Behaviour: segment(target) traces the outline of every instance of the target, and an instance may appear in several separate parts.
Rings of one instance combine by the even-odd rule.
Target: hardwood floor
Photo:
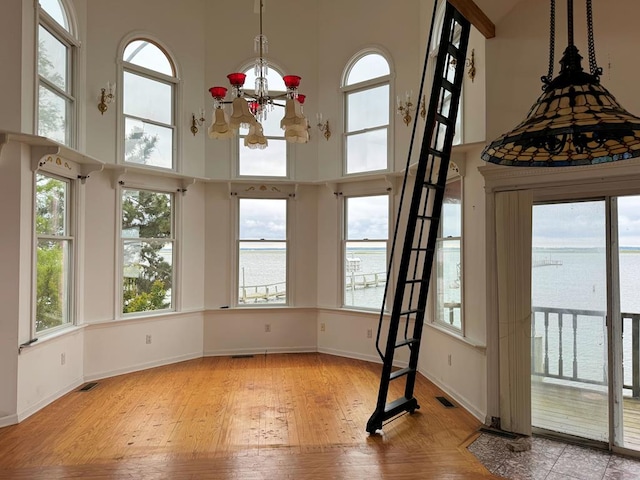
[[[422,408],[413,415],[404,415],[385,425],[381,435],[369,436],[365,431],[366,421],[374,408],[381,366],[367,362],[320,354],[293,354],[289,355],[262,355],[249,358],[209,357],[102,380],[91,391],[70,393],[18,425],[0,429],[0,479],[44,479],[303,479],[496,479],[465,448],[475,437],[479,422],[461,408],[446,409],[434,397],[444,394],[421,376],[418,380],[415,394]]]

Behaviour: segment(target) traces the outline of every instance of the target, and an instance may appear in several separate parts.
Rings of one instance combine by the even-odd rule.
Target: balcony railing
[[[589,384],[608,385],[607,354],[606,312],[593,310],[562,309],[549,307],[532,307],[532,346],[532,375]],[[630,383],[625,381],[624,388],[632,391],[632,397],[640,397],[640,313],[621,313],[623,336],[623,371],[630,363],[631,369]],[[631,330],[631,342],[625,342],[624,334]]]

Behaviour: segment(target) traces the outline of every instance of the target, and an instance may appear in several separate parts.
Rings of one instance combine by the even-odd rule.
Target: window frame
[[[347,304],[347,287],[346,276],[348,272],[347,265],[347,245],[350,243],[385,243],[385,282],[388,276],[388,272],[392,238],[391,231],[393,218],[391,214],[392,210],[391,205],[392,199],[392,195],[390,191],[383,192],[356,192],[343,195],[341,208],[342,218],[341,259],[340,258],[341,266],[339,270],[341,277],[341,307],[345,309],[366,311],[371,312],[380,312],[382,308],[388,306],[387,300],[384,296],[381,300],[381,305],[369,308],[365,306],[352,304]],[[359,239],[351,239],[348,237],[349,233],[349,217],[348,204],[349,199],[358,198],[366,198],[369,197],[387,197],[387,239],[371,239],[367,238]],[[387,294],[391,291],[390,286],[385,286]]]
[[[464,176],[458,173],[447,180],[447,185],[456,182],[460,182],[460,236],[455,237],[451,236],[443,237],[442,231],[443,225],[441,220],[439,225],[435,251],[433,268],[434,286],[432,300],[432,324],[446,329],[457,335],[464,336],[465,330],[464,273]],[[458,270],[458,288],[460,292],[460,328],[444,318],[444,311],[440,319],[439,304],[439,300],[442,285],[441,283],[440,270],[438,267],[438,260],[442,246],[445,241],[455,241],[456,239],[459,243],[460,253],[460,258]],[[452,318],[453,311],[450,311],[449,318]]]
[[[32,260],[33,270],[32,293],[31,338],[50,335],[62,330],[75,326],[77,321],[77,314],[76,297],[78,256],[77,239],[77,180],[45,169],[36,169],[33,173],[33,193],[32,197],[33,207],[33,219],[32,223],[33,233]],[[68,276],[65,288],[66,315],[67,321],[52,327],[38,330],[37,323],[38,281],[38,246],[41,239],[53,241],[68,242],[68,257],[65,265]],[[37,182],[40,175],[66,183],[65,208],[65,235],[42,235],[37,233],[36,222],[38,217],[37,212]]]
[[[178,66],[173,56],[165,46],[151,35],[143,34],[134,34],[124,39],[120,44],[118,59],[118,76],[121,87],[121,93],[116,95],[118,107],[117,124],[118,131],[117,142],[118,155],[117,162],[124,165],[154,170],[180,172],[181,160],[179,153],[181,149],[181,139],[182,126],[178,120],[180,109],[180,89],[181,83],[179,77]],[[157,126],[171,129],[172,133],[171,163],[169,167],[125,161],[126,127],[127,118]],[[171,123],[167,124],[151,119],[125,114],[124,95],[124,80],[126,72],[131,74],[160,83],[166,84],[171,87]],[[169,64],[173,70],[174,75],[172,76],[124,60],[124,53],[128,45],[136,41],[142,41],[150,43],[161,51],[166,57]]]
[[[378,48],[369,48],[359,52],[350,59],[343,72],[340,90],[342,94],[344,129],[342,147],[343,151],[342,172],[343,176],[363,175],[390,171],[393,146],[393,124],[394,120],[393,109],[393,88],[391,80],[394,76],[392,63],[389,55]],[[351,131],[348,130],[349,120],[349,96],[387,85],[389,90],[388,107],[388,123],[381,126]],[[387,135],[386,166],[380,169],[349,172],[349,160],[348,141],[350,137],[365,133],[386,130]],[[389,70],[389,74],[376,77],[350,84],[347,83],[350,73],[359,61],[372,54],[381,56],[387,63]]]
[[[291,270],[291,234],[292,202],[290,197],[277,195],[271,196],[259,196],[246,195],[242,196],[237,196],[234,203],[235,207],[235,220],[236,225],[235,229],[234,252],[234,293],[231,294],[233,299],[233,305],[238,308],[278,308],[287,307],[292,305],[293,294]],[[285,286],[286,296],[284,302],[272,303],[268,302],[260,303],[241,303],[240,298],[240,280],[242,275],[240,265],[240,245],[247,242],[252,243],[268,242],[271,243],[280,243],[284,244],[285,250]],[[241,211],[240,204],[242,200],[256,200],[261,201],[280,200],[285,202],[285,236],[284,240],[261,239],[242,239],[240,235],[241,221]]]
[[[77,30],[74,12],[66,0],[59,0],[64,15],[69,27],[68,31],[61,25],[36,1],[35,56],[34,60],[35,64],[34,69],[36,81],[34,95],[34,125],[33,130],[36,135],[40,135],[40,87],[45,89],[57,98],[63,99],[65,103],[65,118],[66,122],[64,130],[65,142],[59,142],[71,148],[78,148],[79,132],[79,107],[77,99],[79,98],[79,51],[80,43],[77,37]],[[66,72],[68,86],[66,91],[39,74],[40,26],[44,29],[66,48],[67,59]]]
[[[144,316],[155,316],[179,311],[178,292],[179,288],[177,284],[179,267],[179,241],[177,228],[179,224],[177,217],[179,197],[174,189],[147,186],[129,185],[121,185],[118,189],[118,225],[116,232],[118,243],[118,257],[117,262],[119,267],[116,282],[117,299],[116,318],[126,319]],[[161,309],[155,309],[124,313],[124,284],[125,256],[125,245],[127,241],[131,242],[135,241],[143,243],[158,242],[171,243],[171,301],[169,307]],[[125,191],[142,191],[156,194],[169,195],[171,203],[170,236],[153,238],[141,237],[123,237],[123,219],[124,211],[123,207]]]

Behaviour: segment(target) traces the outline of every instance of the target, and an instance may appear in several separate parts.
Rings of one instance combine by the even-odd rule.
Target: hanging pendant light
[[[586,1],[590,73],[584,72],[581,65],[581,57],[573,42],[573,0],[567,0],[568,18],[568,45],[560,62],[562,71],[553,79],[553,53],[555,24],[555,0],[551,0],[551,24],[549,73],[543,80],[543,93],[534,104],[523,122],[488,145],[482,153],[482,159],[492,163],[511,166],[541,166],[545,167],[587,165],[617,161],[640,156],[640,119],[626,111],[600,83],[601,68],[597,67],[594,48],[591,0]]]

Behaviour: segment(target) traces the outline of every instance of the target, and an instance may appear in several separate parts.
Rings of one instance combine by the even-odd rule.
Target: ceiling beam
[[[489,39],[495,37],[495,26],[491,20],[486,15],[476,4],[473,0],[447,0],[450,4],[456,8],[485,38]]]

